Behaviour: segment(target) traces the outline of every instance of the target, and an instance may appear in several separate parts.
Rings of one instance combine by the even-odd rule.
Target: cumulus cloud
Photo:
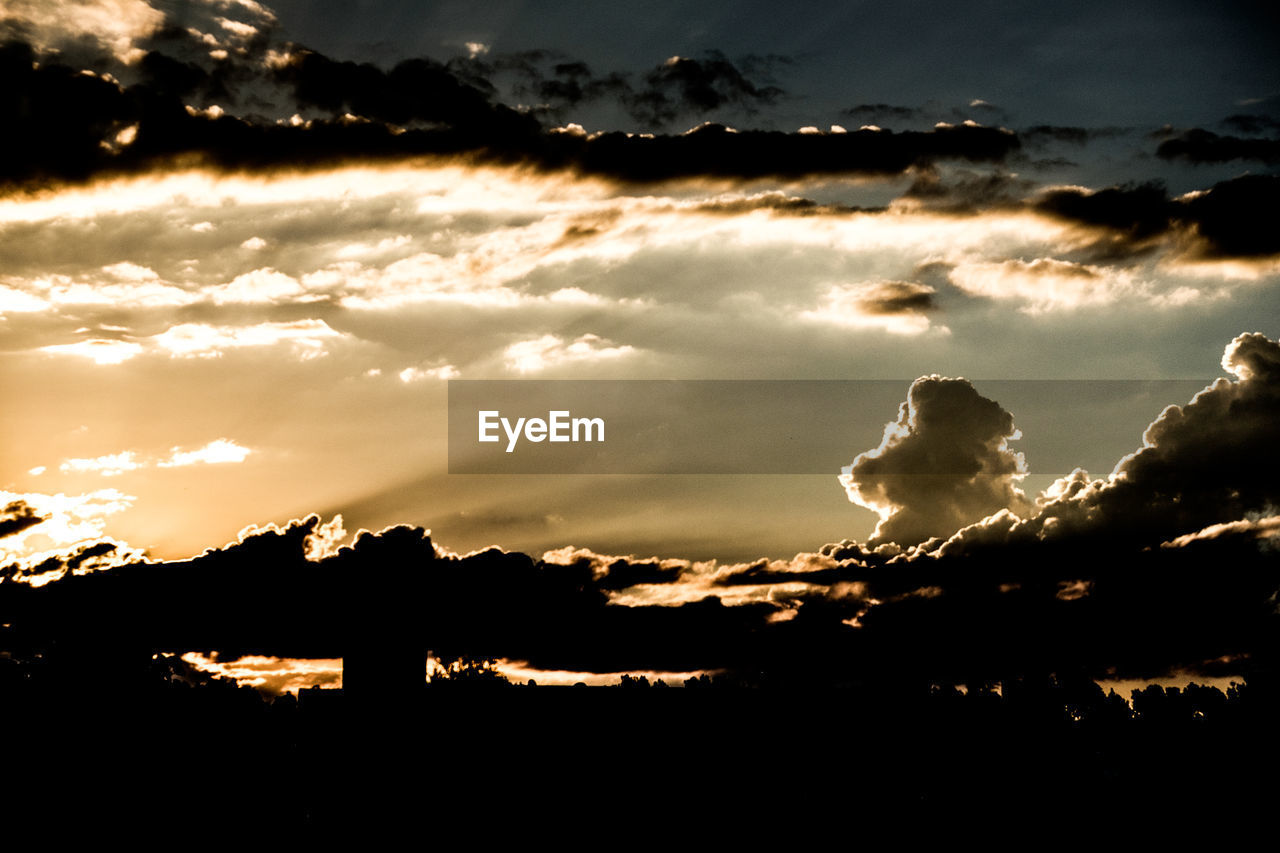
[[[1144,522],[1141,527],[1174,528],[1182,533],[1220,521],[1241,518],[1248,512],[1280,504],[1280,466],[1273,451],[1274,427],[1280,417],[1280,344],[1257,332],[1238,336],[1225,349],[1221,366],[1236,378],[1218,380],[1183,406],[1169,406],[1143,434],[1143,447],[1120,461],[1106,484],[1086,501],[1105,514]]]
[[[1010,413],[982,395],[966,380],[934,376],[918,378],[909,389],[907,401],[901,405],[897,421],[887,424],[880,446],[857,456],[849,470],[839,478],[851,501],[877,512],[881,518],[870,544],[915,545],[936,536],[944,536],[1003,509],[1026,511],[1027,499],[1017,485],[1027,472],[1022,454],[1009,449],[1008,442],[1020,437]]]
[[[1280,416],[1280,345],[1259,332],[1239,335],[1225,348],[1221,366],[1236,378],[1217,380],[1186,404],[1168,406],[1144,433],[1142,447],[1121,459],[1107,479],[1093,478],[1080,469],[1056,482],[1037,499],[1038,511],[993,527],[989,521],[958,532],[940,551],[954,555],[970,548],[1034,540],[1064,541],[1091,538],[1152,546],[1190,536],[1194,539],[1210,538],[1204,531],[1243,520],[1251,513],[1273,512],[1280,503],[1280,469],[1274,451],[1274,426]]]

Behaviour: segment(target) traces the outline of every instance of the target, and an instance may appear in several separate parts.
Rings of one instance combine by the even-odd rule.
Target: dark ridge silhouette
[[[183,833],[199,823],[202,837],[239,838],[274,833],[309,839],[401,834],[436,818],[480,828],[507,810],[527,820],[568,820],[580,832],[607,832],[622,813],[655,813],[696,807],[718,816],[720,836],[789,834],[802,817],[808,828],[832,832],[847,823],[850,808],[922,830],[983,818],[997,805],[1004,825],[1047,826],[1069,805],[1072,828],[1093,831],[1140,825],[1169,809],[1230,815],[1235,825],[1259,822],[1271,814],[1273,787],[1251,770],[1280,758],[1271,729],[1279,706],[1275,679],[1234,684],[1226,691],[1198,685],[1134,690],[1131,705],[1074,670],[964,685],[903,681],[888,689],[752,689],[733,679],[703,677],[666,690],[642,677],[625,676],[613,687],[579,689],[495,684],[476,660],[456,669],[478,674],[434,682],[408,697],[391,692],[357,702],[343,691],[310,689],[272,699],[195,671],[176,657],[152,659],[127,697],[104,697],[67,670],[62,691],[35,693],[29,681],[14,683],[14,659],[0,659],[0,679],[10,720],[28,721],[33,732],[12,736],[6,750],[6,826],[51,832]]]

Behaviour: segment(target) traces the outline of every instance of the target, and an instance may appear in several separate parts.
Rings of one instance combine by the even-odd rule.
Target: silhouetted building
[[[343,656],[343,689],[351,707],[375,704],[383,708],[392,708],[394,704],[415,701],[425,684],[426,652],[419,621],[421,614],[420,582],[415,584],[415,574],[406,562],[389,560],[373,582],[353,584],[343,592],[346,620]]]

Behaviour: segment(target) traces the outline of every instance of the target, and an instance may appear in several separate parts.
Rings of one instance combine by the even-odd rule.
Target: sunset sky
[[[937,548],[968,525],[989,537],[1017,517],[1032,536],[1188,493],[1147,545],[1237,522],[1264,539],[1275,533],[1275,486],[1238,487],[1178,461],[1222,432],[1241,455],[1275,437],[1280,291],[1280,76],[1275,15],[1265,3],[798,3],[728,2],[254,2],[250,0],[13,0],[0,12],[0,111],[6,115],[0,160],[0,562],[32,566],[109,537],[119,557],[183,560],[236,540],[244,528],[320,516],[330,552],[358,530],[412,524],[458,555],[491,545],[532,554],[631,555],[726,565],[816,557],[824,543]],[[896,380],[900,389],[848,428],[844,472],[755,475],[450,475],[446,406],[448,379]],[[961,488],[905,478],[950,435],[982,474]],[[1149,466],[1124,459],[1145,446],[1187,482],[1139,490]],[[640,585],[615,602],[691,600],[702,585],[673,596]],[[1188,415],[1160,416],[1218,378],[1217,394]],[[1083,380],[1160,380],[1096,393]]]

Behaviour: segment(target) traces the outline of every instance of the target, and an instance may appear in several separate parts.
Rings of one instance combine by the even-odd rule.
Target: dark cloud
[[[451,58],[444,66],[463,81],[498,99],[505,92],[518,101],[532,100],[527,109],[545,114],[559,121],[564,121],[566,108],[606,98],[622,101],[633,93],[630,75],[614,72],[597,75],[588,64],[559,51],[547,50],[528,50],[513,53],[487,54]]]
[[[874,104],[863,104],[844,109],[841,114],[858,120],[861,124],[872,124],[889,121],[908,121],[916,119],[922,115],[922,111],[917,108],[881,103]]]
[[[1079,166],[1080,164],[1074,161],[1061,157],[1052,157],[1048,158],[1028,159],[1027,166],[1038,171],[1054,171],[1066,168],[1074,168]]]
[[[774,83],[778,74],[782,71],[797,65],[797,59],[789,55],[770,53],[768,54],[751,54],[741,57],[737,64],[743,74],[756,78],[766,83]]]
[[[1036,125],[1018,130],[1019,135],[1029,147],[1037,147],[1050,142],[1056,142],[1082,146],[1093,140],[1118,136],[1130,132],[1122,128],[1089,128],[1077,126]]]
[[[1017,136],[1002,130],[968,126],[944,127],[925,132],[860,131],[849,133],[812,134],[757,131],[737,132],[719,125],[706,125],[679,136],[640,137],[617,133],[598,135],[579,144],[574,165],[583,171],[638,182],[701,176],[727,178],[790,177],[826,174],[898,175],[912,167],[947,159],[967,160],[974,162],[999,162],[1018,147]]]
[[[785,94],[780,87],[756,84],[722,54],[711,52],[699,58],[674,56],[644,75],[644,87],[632,93],[627,101],[632,113],[641,120],[661,127],[684,115],[707,115],[730,105],[744,108],[749,114],[759,107],[774,103]]]
[[[616,71],[598,72],[586,63],[557,51],[532,50],[515,53],[461,57],[448,61],[447,68],[475,87],[496,96],[505,90],[518,101],[531,101],[530,110],[562,122],[573,118],[574,107],[605,101],[614,103],[645,127],[658,130],[678,120],[693,123],[731,109],[748,116],[786,96],[783,89],[772,83],[775,70],[792,62],[787,57],[751,55],[736,63],[717,51],[709,51],[697,57],[675,57],[639,75]]]
[[[1066,219],[1090,225],[1100,226],[1119,235],[1128,242],[1137,242],[1163,234],[1170,227],[1171,207],[1164,185],[1158,183],[1145,183],[1106,188],[1095,192],[1082,191],[1074,188],[1048,191],[1035,204],[1036,209]]]
[[[334,61],[315,52],[299,51],[276,71],[279,79],[291,86],[299,105],[327,111],[336,116],[349,113],[368,119],[398,126],[423,125],[465,128],[481,139],[505,132],[520,124],[520,117],[504,107],[493,104],[485,93],[458,80],[445,66],[427,59],[405,60],[386,72],[373,65]]]
[[[1008,112],[1000,106],[982,99],[974,99],[965,104],[955,105],[932,100],[916,107],[883,103],[861,104],[841,110],[840,115],[860,125],[891,126],[913,125],[917,127],[940,124],[974,122],[985,124],[1006,124],[1010,117]]]
[[[1166,160],[1183,160],[1194,164],[1211,163],[1223,163],[1238,160],[1250,160],[1272,165],[1280,162],[1280,139],[1266,139],[1223,136],[1199,128],[1187,130],[1172,138],[1164,140],[1157,148],[1156,155]]]
[[[921,313],[932,311],[937,307],[935,299],[937,291],[931,286],[913,282],[886,281],[873,284],[860,291],[858,305],[864,311],[871,314],[882,315]]]
[[[40,523],[49,517],[39,515],[33,507],[21,500],[16,500],[10,502],[0,510],[0,538],[14,534]]]
[[[759,210],[766,210],[774,214],[792,216],[820,216],[839,215],[860,212],[882,212],[884,208],[872,208],[835,204],[824,204],[808,198],[791,196],[779,191],[774,191],[741,198],[718,199],[698,204],[692,210],[701,213],[728,215],[738,215]]]
[[[565,230],[561,237],[553,246],[558,247],[588,240],[608,232],[618,221],[623,213],[617,209],[613,209],[577,217]]]
[[[1161,183],[1130,184],[1091,192],[1074,188],[1051,190],[1032,202],[1033,209],[1062,219],[1098,228],[1102,235],[1094,251],[1121,255],[1152,248],[1157,239],[1171,234],[1186,237],[1195,253],[1209,257],[1262,257],[1280,253],[1280,234],[1268,225],[1280,193],[1280,177],[1268,175],[1246,175],[1216,184],[1210,189],[1170,199]]]
[[[981,396],[968,381],[930,376],[914,381],[894,423],[887,424],[881,446],[856,457],[849,472],[840,476],[851,501],[877,512],[881,519],[869,544],[892,542],[906,547],[949,533],[1004,509],[1023,509],[1027,501],[1017,484],[1026,469],[1021,455],[1009,449],[1007,441],[1019,437],[1011,415],[993,401]]]
[[[1200,250],[1205,255],[1219,257],[1260,257],[1280,254],[1280,230],[1271,226],[1280,196],[1280,175],[1247,175],[1214,185],[1210,190],[1179,200],[1178,216],[1181,222],[1191,227],[1202,243]]]
[[[1280,131],[1280,119],[1271,116],[1258,114],[1235,114],[1223,119],[1222,124],[1236,132],[1251,135],[1260,135]]]
[[[41,557],[38,561],[30,561],[26,563],[13,563],[0,567],[0,583],[7,581],[27,581],[44,576],[54,577],[76,573],[103,571],[130,563],[138,557],[137,553],[122,547],[117,543],[108,539],[79,544],[64,552]]]
[[[34,70],[35,56],[31,47],[21,42],[11,42],[0,47],[0,114],[7,116],[8,129],[0,141],[0,182],[42,177],[49,172],[70,179],[84,178],[96,171],[104,156],[102,143],[125,126],[122,120],[128,113],[126,98],[118,86],[94,75],[86,75],[68,66],[49,64]]]
[[[319,523],[315,515],[281,530],[256,531],[236,543],[181,563],[134,563],[105,572],[68,576],[39,588],[0,582],[0,615],[33,633],[57,638],[66,646],[109,649],[141,648],[154,651],[215,650],[227,655],[264,654],[287,657],[342,657],[395,642],[450,655],[504,656],[528,660],[537,666],[603,671],[656,668],[683,671],[703,669],[721,659],[773,607],[761,604],[730,608],[713,599],[669,607],[620,607],[608,605],[605,590],[640,582],[660,582],[674,578],[679,570],[649,562],[617,560],[598,568],[588,558],[553,564],[494,549],[459,557],[439,555],[422,529],[399,527],[359,536],[353,545],[318,563],[306,560],[307,541]]]
[[[13,188],[163,167],[180,157],[195,157],[209,167],[225,169],[279,169],[313,167],[355,160],[381,160],[425,155],[466,156],[488,162],[525,163],[548,169],[564,168],[635,182],[708,176],[729,178],[788,177],[816,174],[892,174],[940,160],[999,161],[1019,146],[1016,136],[1005,131],[968,125],[905,133],[795,134],[754,131],[737,133],[709,124],[679,136],[595,135],[544,132],[536,120],[492,100],[488,93],[458,79],[446,66],[424,59],[406,60],[387,72],[371,65],[336,61],[300,48],[276,63],[269,81],[286,89],[300,110],[327,113],[328,118],[288,123],[189,107],[183,97],[215,85],[203,67],[151,53],[141,62],[141,80],[128,86],[71,67],[37,61],[29,45],[11,42],[0,49],[1,111],[15,119],[3,142],[0,181]],[[776,97],[733,73],[727,60],[714,58],[673,62],[653,78],[649,110],[745,103]]]
[[[1039,125],[1020,130],[1020,136],[1029,144],[1038,143],[1044,140],[1049,140],[1077,145],[1084,145],[1090,138],[1089,131],[1084,127]]]
[[[853,562],[844,566],[834,566],[827,568],[798,567],[791,563],[781,565],[764,559],[745,565],[718,572],[713,582],[715,586],[726,587],[791,583],[802,583],[826,587],[833,587],[841,583],[853,584],[865,579],[867,572],[865,563]],[[858,550],[858,556],[862,556],[862,552]]]
[[[957,169],[948,170],[945,174],[937,168],[918,168],[915,179],[902,195],[932,209],[960,213],[1000,207],[1016,206],[1033,186],[1033,182],[1000,171],[984,174]]]
[[[639,584],[662,584],[674,582],[689,568],[689,562],[680,560],[638,559],[596,554],[588,550],[567,548],[546,556],[553,557],[552,561],[577,570],[586,569],[599,589],[612,591],[621,590]]]
[[[599,77],[593,76],[588,66],[582,62],[559,63],[553,67],[553,78],[540,81],[537,88],[537,95],[541,101],[549,102],[553,105],[576,106],[582,103],[612,98],[620,99],[625,104],[632,94],[632,89],[625,75],[615,72]]]
[[[170,57],[157,51],[149,51],[140,62],[139,70],[146,85],[162,94],[180,97],[192,97],[198,93],[215,94],[211,90],[212,75],[199,65]]]

